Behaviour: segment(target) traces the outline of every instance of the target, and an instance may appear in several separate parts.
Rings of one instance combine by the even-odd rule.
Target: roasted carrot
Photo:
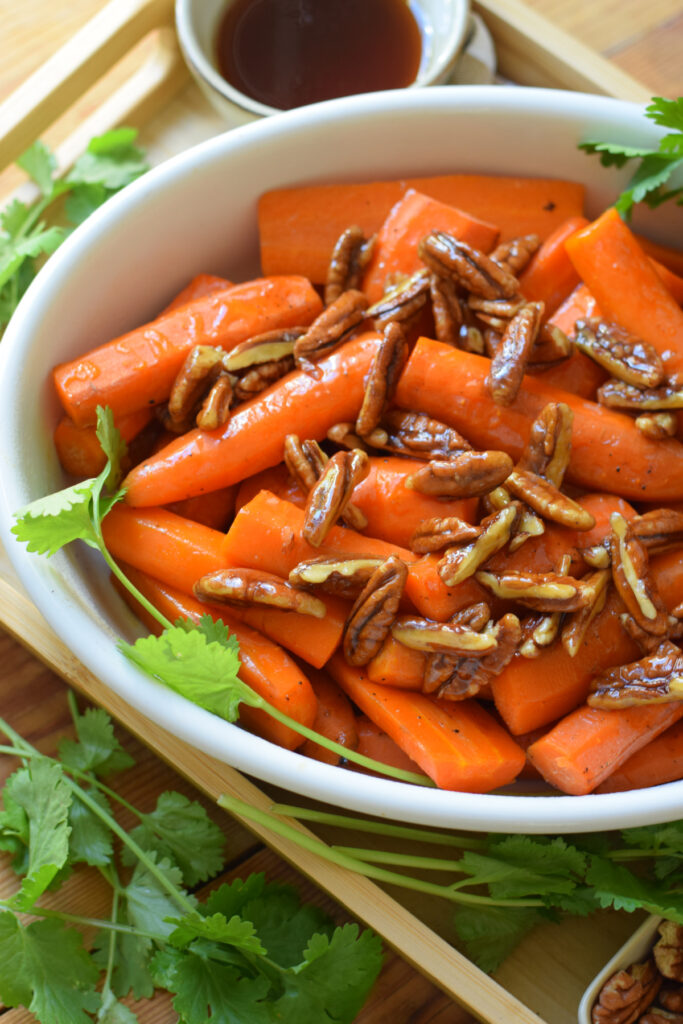
[[[192,595],[194,585],[201,576],[229,565],[223,556],[224,534],[181,517],[163,508],[133,509],[119,503],[112,509],[103,522],[103,534],[108,548],[115,559],[127,563],[188,595]],[[258,606],[230,609],[231,616],[258,630],[316,667],[321,667],[339,644],[347,611],[346,603],[326,597],[327,614],[324,620]]]
[[[585,398],[594,399],[598,388],[608,377],[607,371],[576,348],[569,358],[546,368],[534,369],[532,376],[548,385],[555,386]],[[596,300],[584,284],[578,284],[549,318],[549,323],[558,327],[571,338],[575,332],[576,320],[601,316]]]
[[[169,505],[169,510],[185,518],[202,524],[216,530],[226,530],[234,514],[237,491],[237,486],[233,485],[228,487],[186,499]]]
[[[112,407],[115,418],[163,402],[168,396],[186,355],[196,345],[213,345],[228,349],[254,335],[271,329],[310,323],[321,310],[321,300],[308,281],[299,277],[282,277],[255,280],[200,298],[96,348],[76,359],[58,366],[53,375],[57,392],[65,412],[79,426],[95,423],[97,405]]]
[[[210,274],[202,273],[194,277],[171,301],[161,312],[159,316],[163,316],[199,298],[214,294],[231,287],[232,282],[225,278]]]
[[[238,512],[243,506],[247,504],[262,490],[268,491],[300,508],[305,508],[307,497],[297,483],[290,474],[284,463],[280,463],[276,466],[270,467],[245,479],[238,487],[234,510]]]
[[[356,705],[398,744],[440,788],[473,792],[489,792],[514,780],[525,764],[525,754],[505,730],[475,701],[466,701],[450,704],[435,701],[424,695],[391,687],[373,684],[362,670],[349,666],[342,656],[337,653],[328,663],[329,672]]]
[[[361,404],[365,377],[377,346],[378,334],[368,331],[319,362],[320,377],[297,371],[292,373],[237,409],[225,427],[211,432],[192,430],[134,469],[126,478],[127,500],[131,505],[165,504],[208,491],[228,486],[281,461],[285,437],[295,427],[302,438],[321,439],[335,422],[354,419]]]
[[[489,252],[495,245],[500,232],[495,225],[478,219],[451,205],[443,203],[413,189],[409,189],[392,208],[378,231],[371,259],[363,279],[363,289],[371,303],[376,302],[386,290],[387,282],[394,282],[397,274],[411,274],[424,266],[418,255],[418,245],[421,239],[433,231],[441,231],[451,235],[479,250]]]
[[[355,750],[358,746],[358,735],[355,716],[351,704],[342,690],[325,672],[315,671],[309,674],[311,683],[317,702],[317,711],[312,728],[317,732],[341,745]],[[340,755],[310,740],[306,740],[300,752],[316,760],[335,765],[340,763]]]
[[[389,181],[302,186],[269,191],[260,198],[258,212],[262,273],[300,273],[318,284],[324,283],[331,253],[336,240],[349,225],[358,224],[368,236],[378,231],[393,206],[412,188],[499,227],[502,241],[534,232],[544,239],[568,217],[583,213],[584,187],[578,183],[552,179],[524,178],[471,174],[456,174]]]
[[[370,661],[366,668],[367,677],[371,682],[416,691],[421,690],[426,658],[424,653],[419,651],[408,648],[389,636],[385,641],[377,655]]]
[[[419,772],[419,766],[382,730],[370,719],[364,715],[360,715],[355,718],[358,741],[356,749],[359,753],[385,764],[408,771]],[[364,771],[359,766],[351,765],[353,769]]]
[[[645,788],[683,779],[683,721],[678,721],[629,757],[596,788],[597,793],[608,793]]]
[[[540,739],[530,746],[527,752],[529,759],[547,782],[563,792],[575,795],[583,795],[592,791],[630,757],[683,717],[683,701],[617,709],[608,711],[584,706],[571,713]]]
[[[55,430],[53,437],[58,457],[63,469],[70,475],[81,478],[88,478],[98,475],[104,467],[106,460],[94,426],[78,427],[65,415],[60,420]],[[152,414],[150,410],[143,409],[129,415],[118,417],[115,424],[125,442],[131,441],[150,421]]]
[[[422,337],[414,348],[399,382],[396,394],[397,404],[407,409],[419,409],[459,430],[478,448],[503,448],[514,458],[518,458],[528,437],[532,421],[548,402],[566,402],[574,413],[571,457],[567,475],[569,481],[590,490],[606,491],[630,499],[666,502],[683,498],[683,445],[677,440],[652,441],[639,431],[630,417],[526,376],[516,400],[505,408],[494,403],[485,384],[490,365],[489,360]]]
[[[632,232],[614,208],[610,208],[593,222],[567,240],[566,249],[581,278],[595,297],[604,316],[615,321],[631,333],[649,343],[659,352],[669,374],[683,369],[683,311],[670,293]]]
[[[560,328],[568,335],[574,334],[576,320],[602,316],[596,300],[585,284],[579,283],[549,318],[549,322]]]
[[[566,240],[576,231],[588,225],[589,221],[584,216],[575,216],[568,219],[551,233],[541,245],[519,278],[521,293],[530,301],[543,301],[545,306],[545,315],[549,318],[567,298],[580,281],[579,276],[567,254],[565,247]]]
[[[309,680],[296,663],[282,648],[258,632],[235,619],[228,610],[205,605],[196,599],[178,591],[129,566],[123,565],[126,575],[142,594],[173,624],[181,617],[197,622],[205,614],[223,622],[239,643],[240,667],[238,673],[239,678],[280,711],[309,728],[318,728],[314,724],[317,717],[317,698]],[[263,710],[243,704],[239,710],[239,721],[260,736],[288,749],[296,749],[304,743],[303,736],[274,719]],[[162,631],[159,623],[134,599],[129,591],[114,581],[120,593],[151,632],[158,634]]]
[[[636,233],[637,241],[644,250],[651,258],[656,260],[678,275],[683,276],[683,250],[657,243],[646,237]]]
[[[650,258],[651,262],[659,276],[672,296],[679,305],[683,305],[683,276],[675,273],[662,263],[654,259]]]

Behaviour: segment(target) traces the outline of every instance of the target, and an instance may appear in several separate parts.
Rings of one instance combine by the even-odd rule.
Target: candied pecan
[[[450,680],[454,670],[462,656],[458,654],[451,654],[443,652],[435,652],[426,655],[422,684],[422,692],[431,693]],[[450,620],[450,625],[459,625],[480,632],[488,624],[490,617],[490,608],[485,602],[479,602],[455,613]]]
[[[557,363],[569,357],[572,353],[573,349],[571,341],[561,329],[548,321],[544,321],[541,325],[529,356],[528,369],[544,369],[549,364]]]
[[[463,242],[441,231],[433,231],[422,239],[418,246],[418,255],[430,270],[441,276],[453,275],[466,290],[484,298],[509,298],[516,294],[519,286],[516,277],[486,255]]]
[[[637,661],[610,669],[593,678],[591,685],[591,692],[587,701],[590,706],[609,709],[675,701],[683,699],[683,651],[666,638],[649,654]]]
[[[452,544],[472,541],[478,537],[481,532],[481,528],[470,524],[457,517],[438,517],[421,521],[414,533],[409,545],[410,550],[418,554],[424,554],[440,550]]]
[[[337,240],[333,248],[328,268],[324,296],[325,305],[331,305],[345,290],[360,289],[363,273],[372,255],[376,238],[373,234],[368,240],[359,226],[353,225],[344,230]]]
[[[377,437],[376,447],[385,448],[396,453],[424,459],[443,457],[450,458],[463,452],[471,450],[471,445],[454,429],[422,413],[393,409],[386,413],[382,421],[383,435]],[[368,438],[369,443],[374,444],[374,431]]]
[[[304,327],[293,327],[276,329],[259,334],[236,346],[225,354],[223,361],[224,368],[229,372],[236,373],[264,364],[277,363],[293,355],[295,343],[308,329]]]
[[[457,286],[452,277],[445,278],[435,274],[429,274],[429,286],[436,339],[452,346],[457,346],[461,340],[461,329],[465,326],[463,320],[463,309]]]
[[[444,496],[465,498],[483,495],[506,481],[513,465],[512,460],[505,452],[495,451],[468,451],[454,456],[447,460],[433,460],[406,478],[405,486],[418,492],[435,496]]]
[[[662,636],[654,636],[644,630],[628,612],[620,613],[619,619],[624,629],[628,634],[637,644],[642,654],[650,654],[657,649],[662,641]],[[671,635],[667,638],[671,639]]]
[[[518,650],[521,656],[528,658],[534,658],[540,655],[543,649],[552,645],[558,635],[562,619],[564,613],[555,611],[544,615],[540,614],[532,615],[521,623],[522,637]],[[571,554],[564,554],[558,567],[558,574],[562,576],[568,574],[571,566]]]
[[[594,569],[605,569],[610,567],[611,563],[611,557],[607,548],[603,542],[586,548],[582,548],[578,549],[578,553],[587,565]]]
[[[493,356],[489,373],[486,379],[486,385],[495,403],[504,406],[510,405],[518,394],[533,345],[537,336],[545,305],[541,302],[527,302],[512,318],[506,325],[501,341]]]
[[[648,1012],[639,1018],[637,1024],[683,1024],[683,1013],[671,1012],[666,1009],[658,1007],[652,1007]]]
[[[665,508],[654,510],[634,518],[631,522],[633,533],[644,546],[650,554],[662,552],[683,544],[683,511]]]
[[[348,336],[366,318],[367,299],[363,292],[356,290],[350,290],[343,293],[316,318],[303,335],[296,340],[293,351],[295,363],[298,368],[315,375],[320,372],[313,364],[325,356]]]
[[[660,973],[667,979],[683,983],[683,926],[675,922],[664,920],[659,924],[658,929],[660,937],[653,948],[655,963]]]
[[[223,359],[224,355],[223,350],[210,346],[195,346],[187,355],[172,387],[164,420],[167,427],[175,432],[186,432],[192,425],[203,400],[218,378],[224,371]]]
[[[612,576],[617,590],[627,609],[642,629],[656,636],[660,636],[666,634],[668,619],[667,612],[656,585],[649,572],[649,557],[645,547],[635,534],[632,525],[620,513],[614,512],[610,518],[612,531],[609,541],[609,547],[612,565]]]
[[[575,321],[574,346],[606,369],[612,376],[625,383],[636,387],[655,388],[664,381],[664,369],[660,355],[652,345],[636,337],[618,325],[593,318]]]
[[[532,424],[529,440],[517,465],[517,469],[530,472],[547,480],[557,488],[561,487],[570,456],[573,419],[573,412],[567,404],[551,402],[546,405]]]
[[[673,986],[664,984],[659,993],[658,1001],[664,1009],[668,1010],[675,1013],[683,1013],[683,985],[679,985]]]
[[[619,380],[610,379],[597,389],[597,399],[599,403],[612,408],[639,410],[670,410],[683,408],[683,386],[667,383],[657,388],[639,388],[625,383]]]
[[[302,533],[305,540],[314,547],[320,546],[332,527],[344,512],[347,506],[354,488],[369,472],[369,461],[366,453],[358,450],[348,452],[339,452],[330,458],[309,494]]]
[[[288,356],[276,361],[266,362],[256,365],[237,379],[234,390],[236,398],[240,401],[245,401],[262,391],[273,383],[286,375],[294,369],[294,360],[292,356]]]
[[[603,986],[591,1011],[591,1024],[636,1024],[641,1014],[652,1005],[661,986],[662,980],[651,959],[646,962],[633,965],[612,975]]]
[[[537,513],[547,519],[580,531],[591,530],[596,523],[592,514],[562,492],[548,480],[528,470],[514,468],[506,481],[506,487],[512,494],[525,502]]]
[[[519,517],[513,525],[512,537],[510,542],[509,549],[512,553],[531,537],[543,535],[545,528],[542,520],[523,503],[515,500],[515,504],[519,507],[520,511]],[[502,509],[509,505],[513,500],[510,494],[503,486],[495,488],[484,497],[482,502],[485,509],[496,510]]]
[[[520,513],[519,507],[511,503],[501,510],[497,511],[486,517],[479,524],[480,534],[473,541],[458,547],[449,547],[438,564],[438,572],[446,587],[452,587],[473,575],[475,571],[506,544],[510,538],[514,524]]]
[[[611,576],[609,569],[599,569],[580,580],[580,588],[586,600],[586,605],[571,615],[562,630],[562,644],[570,657],[575,657],[584,639],[590,624],[602,610],[605,604],[608,586]]]
[[[405,322],[410,320],[423,308],[426,303],[429,292],[429,275],[427,271],[422,269],[391,287],[379,300],[367,309],[366,314],[367,318],[372,320],[376,328],[393,321]]]
[[[496,640],[496,645],[492,650],[481,657],[460,657],[454,666],[450,676],[442,685],[438,692],[440,698],[450,700],[459,700],[469,696],[474,696],[493,679],[502,672],[516,652],[521,636],[521,628],[517,616],[511,613],[507,613],[485,634]]]
[[[355,600],[378,568],[382,563],[382,559],[368,557],[361,555],[348,555],[344,557],[323,557],[298,563],[289,573],[289,582],[294,586],[307,589],[320,589],[325,593],[349,599]]]
[[[409,648],[425,652],[438,652],[466,654],[474,655],[487,653],[497,647],[495,638],[477,631],[470,626],[455,622],[436,622],[426,619],[408,616],[400,616],[391,624],[391,633],[396,640]]]
[[[284,446],[284,460],[290,474],[304,494],[308,495],[318,481],[329,461],[328,457],[315,440],[305,440],[301,442],[297,435],[291,434],[286,436]],[[341,517],[347,525],[356,530],[363,530],[367,525],[367,520],[364,514],[354,505],[349,500],[342,511]]]
[[[540,245],[540,237],[534,233],[523,236],[519,236],[498,245],[489,256],[492,260],[502,266],[511,273],[517,275],[524,269]]]
[[[362,437],[372,432],[379,424],[386,407],[393,397],[401,373],[408,357],[408,347],[404,333],[399,323],[394,321],[387,324],[373,360],[366,382],[363,400],[355,425],[356,432]]]
[[[364,441],[354,433],[354,424],[349,422],[341,422],[331,426],[327,432],[327,439],[342,447],[349,449],[358,449],[367,451],[368,449]]]
[[[651,439],[656,440],[660,440],[675,436],[677,428],[677,419],[674,413],[668,412],[652,412],[641,414],[635,418],[635,424],[642,434]]]
[[[459,347],[465,351],[482,355],[486,352],[484,338],[481,331],[476,326],[463,324],[460,329],[459,338]]]
[[[581,590],[580,582],[572,577],[551,573],[515,572],[511,571],[494,573],[487,570],[480,570],[474,575],[477,581],[499,598],[511,600],[537,611],[549,612],[558,611],[573,611],[583,607],[586,603],[586,597]]]
[[[379,565],[370,578],[355,602],[345,625],[342,643],[345,657],[350,664],[360,666],[367,664],[377,653],[388,635],[398,609],[407,578],[407,566],[396,556],[392,555]]]
[[[297,589],[282,579],[272,574],[254,569],[219,569],[202,577],[194,584],[194,594],[201,600],[239,606],[264,605],[284,611],[291,611],[324,619],[326,612],[326,606],[322,601],[312,595]]]
[[[467,304],[469,309],[476,314],[477,318],[489,326],[502,333],[511,319],[518,313],[525,304],[525,299],[518,294],[507,299],[486,299],[470,294]]]
[[[221,373],[216,380],[202,403],[201,407],[196,416],[196,425],[203,430],[214,430],[224,425],[228,421],[233,397],[232,376],[226,373]]]

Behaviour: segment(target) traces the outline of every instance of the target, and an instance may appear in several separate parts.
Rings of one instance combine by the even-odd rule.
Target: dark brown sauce
[[[229,7],[220,23],[216,41],[218,64],[222,76],[239,91],[260,102],[279,109],[287,109],[335,97],[407,86],[415,79],[420,65],[422,39],[418,23],[405,0],[235,0]]]

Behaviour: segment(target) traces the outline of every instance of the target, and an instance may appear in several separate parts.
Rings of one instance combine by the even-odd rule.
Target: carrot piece
[[[375,302],[384,294],[386,282],[395,280],[397,274],[412,274],[423,266],[417,251],[420,240],[432,231],[439,230],[451,235],[479,250],[489,252],[496,244],[499,232],[495,225],[477,219],[455,207],[441,202],[410,188],[393,207],[384,221],[377,234],[372,256],[363,280],[363,289],[371,303]]]
[[[683,250],[671,247],[655,242],[648,238],[639,234],[636,234],[637,241],[643,249],[651,258],[656,260],[678,275],[683,276]]]
[[[314,728],[317,715],[317,698],[309,680],[290,656],[275,643],[232,617],[229,610],[206,606],[196,599],[178,591],[129,566],[123,565],[123,571],[140,592],[173,624],[181,617],[197,622],[207,613],[216,621],[220,619],[239,642],[240,667],[238,673],[239,678],[280,711],[309,728]],[[246,727],[272,742],[289,749],[295,749],[303,744],[304,738],[260,709],[242,704],[239,711],[239,719]],[[133,597],[129,591],[113,578],[117,589],[148,629],[157,635],[162,631],[160,624]]]
[[[235,501],[237,493],[237,486],[233,485],[228,487],[198,495],[169,505],[169,510],[185,518],[202,524],[216,530],[226,530],[235,510]]]
[[[410,691],[373,684],[363,671],[348,665],[338,653],[328,663],[328,671],[357,706],[397,743],[440,788],[472,792],[488,792],[514,780],[525,764],[525,754],[505,730],[475,700],[447,704]]]
[[[357,752],[382,763],[404,770],[416,772],[420,771],[419,766],[383,731],[370,719],[363,714],[356,717],[356,726],[358,738]],[[350,765],[354,770],[368,771],[357,765]]]
[[[529,435],[531,423],[548,402],[566,402],[574,412],[572,450],[567,479],[587,489],[605,491],[631,499],[667,502],[683,498],[683,445],[675,439],[652,441],[639,431],[630,417],[570,393],[546,385],[537,379],[526,375],[516,400],[508,407],[500,407],[494,403],[485,385],[490,366],[489,360],[422,337],[414,348],[399,382],[396,394],[396,403],[405,409],[418,409],[458,429],[478,448],[504,448],[514,459],[518,458]]]
[[[75,477],[86,478],[97,476],[104,467],[106,460],[94,426],[77,427],[69,417],[63,416],[57,425],[53,437],[59,460],[65,472]],[[129,442],[151,421],[152,413],[147,409],[142,409],[129,415],[118,417],[115,424],[125,442]]]
[[[228,349],[256,334],[271,329],[310,323],[322,308],[321,299],[307,280],[297,277],[282,277],[250,281],[198,299],[96,348],[72,361],[61,364],[53,372],[56,389],[65,411],[78,426],[95,423],[97,405],[111,407],[116,417],[165,401],[187,354],[195,345],[213,345]]]
[[[119,503],[113,507],[103,522],[103,535],[107,546],[115,560],[125,562],[188,595],[192,595],[195,582],[203,575],[229,565],[240,565],[245,563],[228,563],[223,556],[224,534],[205,526],[185,519],[163,508],[133,509]],[[324,620],[263,607],[230,608],[230,615],[264,634],[316,667],[321,667],[339,645],[348,607],[344,602],[331,598],[325,598],[327,613]]]
[[[358,735],[355,717],[350,701],[336,683],[324,672],[316,671],[309,676],[317,702],[317,711],[312,728],[317,732],[343,746],[356,750],[358,745]],[[306,740],[301,749],[302,754],[328,764],[337,765],[341,762],[341,756],[311,740]]]
[[[306,502],[306,497],[300,487],[292,477],[284,463],[280,463],[276,466],[270,467],[245,479],[239,486],[235,503],[235,511],[238,512],[243,506],[247,504],[262,490],[268,491],[300,508],[305,508]]]
[[[585,398],[594,399],[597,389],[608,377],[608,372],[576,348],[570,357],[562,362],[544,369],[534,369],[532,376],[547,385],[558,387]],[[560,328],[568,336],[575,334],[575,323],[577,319],[601,316],[596,300],[584,284],[579,284],[549,318],[549,323]]]
[[[683,305],[683,276],[675,273],[662,263],[650,257],[651,262],[659,276],[672,296],[679,305]]]
[[[528,300],[544,302],[546,317],[550,317],[580,282],[580,278],[565,249],[565,241],[576,231],[588,225],[589,221],[584,216],[575,216],[568,219],[556,228],[540,246],[519,278],[521,292]]]
[[[654,346],[660,354],[669,373],[683,369],[683,311],[670,293],[632,232],[614,208],[610,208],[586,228],[575,233],[566,243],[567,252],[582,279],[594,295],[604,316],[617,322],[628,331]]]
[[[455,174],[379,182],[304,186],[271,190],[260,197],[258,211],[262,272],[266,274],[281,273],[300,273],[318,284],[324,283],[333,246],[342,232],[351,224],[358,224],[368,236],[377,232],[392,208],[410,188],[465,211],[470,215],[499,226],[502,241],[534,232],[544,239],[568,217],[583,213],[584,187],[578,183],[552,179],[522,178],[475,174]]]
[[[596,792],[601,793],[619,792],[659,785],[683,778],[683,721],[679,721],[667,729],[628,758],[596,788]]]
[[[377,346],[377,332],[367,332],[349,342],[318,363],[319,378],[297,370],[238,408],[224,427],[210,432],[191,430],[133,469],[126,479],[127,501],[132,505],[162,505],[204,492],[228,486],[281,461],[285,436],[295,427],[301,438],[322,439],[335,422],[354,419],[361,404],[365,378]]]
[[[575,795],[585,795],[593,790],[632,755],[683,717],[683,702],[672,703],[605,710],[584,706],[571,713],[540,739],[530,746],[527,752],[529,759],[546,781],[563,792]]]
[[[232,282],[225,278],[210,274],[202,273],[194,277],[171,301],[158,315],[163,316],[197,299],[214,294],[232,286]]]
[[[549,322],[560,328],[568,335],[573,335],[576,320],[602,316],[596,300],[585,284],[579,283],[549,318]]]
[[[403,689],[421,691],[426,658],[423,652],[408,648],[389,636],[385,641],[377,655],[372,659],[366,667],[366,671],[368,678],[371,682]]]

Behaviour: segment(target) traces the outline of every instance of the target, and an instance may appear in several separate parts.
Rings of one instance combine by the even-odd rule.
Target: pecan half
[[[424,459],[443,457],[448,458],[472,449],[470,443],[456,430],[422,413],[393,409],[387,412],[382,420],[383,435],[374,439],[374,433],[368,436],[369,443],[396,453]]]
[[[429,273],[422,269],[391,287],[378,301],[368,308],[366,314],[367,318],[372,319],[375,327],[379,329],[383,325],[392,321],[405,322],[410,320],[423,308],[426,303],[430,287]]]
[[[587,700],[589,706],[609,709],[675,701],[683,699],[683,651],[669,640],[663,640],[652,652],[638,661],[610,669],[595,677],[591,683],[591,692]]]
[[[366,451],[369,450],[365,443],[358,435],[354,433],[355,425],[349,422],[341,422],[331,426],[327,432],[327,438],[335,444],[346,449],[358,449]]]
[[[467,304],[469,309],[476,314],[477,318],[489,326],[502,333],[511,319],[520,311],[525,304],[525,300],[522,296],[516,295],[507,299],[486,299],[470,294]]]
[[[591,1012],[591,1024],[636,1024],[641,1014],[651,1006],[663,981],[651,959],[646,962],[633,965],[612,975],[601,989]]]
[[[470,524],[457,517],[436,518],[422,520],[415,531],[409,545],[410,550],[418,554],[424,554],[440,550],[453,544],[464,543],[474,540],[481,534],[481,528]]]
[[[408,616],[399,616],[391,626],[391,633],[396,640],[409,648],[425,652],[438,652],[476,655],[486,653],[496,648],[496,641],[494,637],[481,633],[470,627],[456,622],[436,622],[426,619]]]
[[[459,347],[465,351],[482,355],[486,353],[485,344],[483,334],[476,326],[463,324],[460,329],[459,338]]]
[[[314,547],[320,546],[332,527],[344,512],[349,502],[354,488],[369,473],[369,461],[366,453],[358,450],[347,452],[339,452],[330,458],[309,494],[302,533],[305,540]]]
[[[590,567],[594,569],[605,569],[610,567],[611,563],[611,555],[603,542],[586,548],[582,548],[578,549],[579,554],[585,563]]]
[[[518,470],[527,471],[544,478],[557,488],[561,487],[571,452],[573,413],[567,403],[547,403],[532,425],[529,439],[517,466]]]
[[[536,512],[544,518],[579,531],[591,530],[595,524],[593,515],[544,478],[527,470],[516,468],[510,474],[506,481],[506,487],[512,494],[525,502]]]
[[[306,372],[315,374],[320,372],[314,364],[347,338],[350,334],[366,318],[367,298],[360,290],[350,290],[343,293],[320,314],[300,337],[295,342],[293,353],[296,366]]]
[[[672,921],[661,921],[658,929],[660,937],[653,948],[653,954],[657,968],[664,977],[671,980],[683,983],[683,926]]]
[[[540,237],[536,234],[529,234],[524,236],[519,236],[498,245],[490,254],[490,258],[514,275],[518,275],[525,268],[540,245]]]
[[[172,387],[164,421],[169,430],[180,433],[186,432],[192,425],[204,399],[224,370],[223,358],[224,354],[221,349],[210,346],[196,346],[188,353]]]
[[[318,589],[328,594],[348,599],[355,600],[367,584],[374,573],[382,563],[382,559],[350,555],[344,558],[324,557],[299,563],[290,571],[289,582],[294,586],[306,589]]]
[[[364,271],[370,261],[374,248],[376,239],[374,235],[367,239],[362,229],[355,224],[344,230],[334,245],[328,267],[324,296],[325,305],[331,305],[344,291],[360,288]]]
[[[456,667],[462,656],[441,652],[426,654],[422,685],[422,693],[432,693],[444,684],[448,683]],[[485,628],[490,619],[490,608],[485,602],[479,602],[455,613],[450,620],[450,624],[462,626],[479,632]]]
[[[609,569],[605,568],[596,571],[581,579],[580,586],[586,600],[585,607],[573,613],[562,630],[562,644],[570,657],[576,656],[591,623],[604,607],[611,575]]]
[[[223,364],[226,370],[233,373],[251,369],[255,366],[277,362],[293,355],[295,343],[300,337],[306,333],[307,327],[294,327],[285,329],[275,329],[255,336],[236,346],[224,355]]]
[[[634,535],[645,547],[649,554],[660,553],[683,544],[683,511],[665,508],[653,510],[640,516],[635,517],[631,522],[631,527]]]
[[[541,325],[529,357],[528,364],[528,369],[544,369],[549,364],[558,363],[569,357],[573,351],[572,343],[565,333],[559,327],[545,320]]]
[[[480,570],[475,575],[476,580],[497,597],[513,601],[537,611],[549,612],[558,611],[573,611],[583,607],[586,603],[586,596],[581,592],[580,581],[568,576],[561,576],[555,573],[509,572],[494,573],[487,570]]]
[[[194,592],[197,598],[204,601],[222,603],[239,607],[255,605],[263,605],[283,611],[291,611],[324,619],[327,610],[324,603],[312,595],[294,588],[287,582],[272,574],[253,569],[222,569],[203,576],[194,584]]]
[[[514,524],[519,515],[519,508],[513,503],[484,518],[479,525],[480,533],[472,542],[459,547],[449,547],[444,556],[438,563],[438,572],[446,587],[452,587],[473,575],[475,571],[506,544],[510,538]]]
[[[246,401],[285,376],[294,369],[294,360],[292,356],[288,356],[276,361],[266,362],[256,365],[238,378],[234,387],[235,397],[240,401]]]
[[[543,615],[539,613],[530,617],[521,623],[522,637],[518,650],[521,656],[529,659],[538,657],[544,648],[551,646],[557,638],[564,613],[556,611]],[[558,572],[560,576],[568,574],[571,566],[571,554],[565,554],[562,558],[558,567]]]
[[[406,478],[404,486],[422,493],[442,497],[474,497],[486,494],[507,480],[513,466],[512,460],[505,452],[495,451],[468,451],[454,456],[447,460],[433,460]]]
[[[576,320],[574,344],[577,348],[602,366],[614,377],[623,382],[638,387],[655,388],[663,382],[665,374],[663,364],[658,352],[650,344],[631,334],[617,324],[596,319]]]
[[[642,434],[651,439],[656,440],[660,440],[675,436],[677,429],[677,419],[674,413],[668,412],[652,412],[650,413],[643,413],[635,418],[635,424]]]
[[[518,394],[530,355],[537,337],[544,308],[544,302],[528,302],[512,318],[506,326],[499,344],[492,359],[490,371],[486,379],[486,385],[495,403],[504,406],[510,405]]]
[[[597,391],[597,399],[599,403],[612,408],[638,410],[670,410],[683,408],[683,387],[667,384],[657,388],[639,388],[621,381],[612,379],[600,386]]]
[[[345,658],[352,665],[361,666],[366,664],[377,654],[388,634],[397,613],[407,578],[407,566],[396,556],[392,555],[378,566],[354,604],[345,625],[342,643]]]
[[[495,639],[496,645],[492,650],[481,657],[462,657],[457,660],[448,679],[444,681],[438,692],[438,697],[449,700],[459,700],[469,696],[474,696],[493,679],[503,671],[516,652],[521,636],[521,628],[517,616],[507,612],[498,622],[483,634]]]
[[[418,245],[418,255],[430,270],[441,276],[453,275],[466,290],[482,297],[491,299],[512,297],[518,290],[517,278],[485,254],[448,234],[435,230],[423,238]]]
[[[545,528],[543,521],[525,504],[515,500],[515,504],[520,508],[519,516],[514,525],[509,549],[512,553],[531,537],[543,535]],[[485,496],[481,502],[486,510],[500,510],[508,506],[513,500],[508,491],[503,487],[499,486]]]
[[[429,286],[436,339],[449,345],[456,346],[460,343],[464,317],[462,303],[457,285],[451,277],[445,278],[435,274],[429,274]]]
[[[652,1007],[649,1011],[638,1019],[638,1024],[683,1024],[683,1013],[673,1012],[663,1008],[657,1007]]]
[[[403,330],[397,322],[393,321],[386,325],[368,374],[362,403],[356,422],[356,432],[362,437],[372,432],[379,424],[386,407],[393,397],[400,375],[408,358],[408,346]]]
[[[328,457],[315,440],[308,440],[300,441],[297,435],[286,435],[284,446],[284,461],[291,475],[303,493],[308,495],[315,486],[323,473],[329,461]],[[363,530],[367,525],[367,519],[360,509],[348,500],[340,516],[347,525],[356,530]]]
[[[668,615],[660,594],[649,572],[649,559],[646,548],[636,536],[630,523],[619,513],[614,512],[610,518],[612,533],[609,539],[612,568],[612,576],[617,590],[627,609],[641,628],[652,635],[661,636],[667,632]]]
[[[224,425],[228,421],[233,398],[233,389],[231,375],[221,372],[203,401],[195,420],[197,426],[203,430],[214,430]]]

